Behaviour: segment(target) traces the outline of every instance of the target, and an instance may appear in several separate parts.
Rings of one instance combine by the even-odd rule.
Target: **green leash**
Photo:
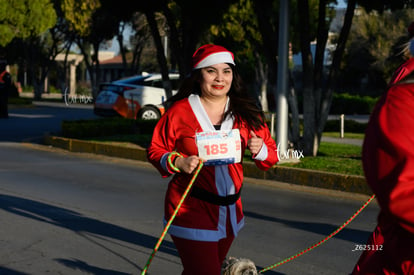
[[[266,267],[263,269],[259,271],[259,273],[263,273],[267,271],[275,268],[299,257],[308,252],[321,245],[331,238],[336,235],[341,231],[360,214],[369,204],[375,197],[375,195],[372,195],[351,217],[342,225],[339,227],[329,235],[323,239],[311,246],[290,257],[287,258],[273,265]]]

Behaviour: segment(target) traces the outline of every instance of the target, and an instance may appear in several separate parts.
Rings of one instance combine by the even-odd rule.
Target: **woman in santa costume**
[[[407,46],[407,50],[410,54],[411,58],[398,69],[391,80],[389,89],[381,98],[377,104],[371,116],[366,132],[363,148],[362,159],[366,180],[375,194],[381,209],[378,219],[378,223],[367,244],[363,246],[364,250],[352,274],[385,274],[389,275],[414,274],[414,77],[413,73],[414,69],[414,43],[412,39]],[[414,34],[414,28],[410,26],[409,31],[412,38]]]
[[[235,237],[244,224],[240,195],[242,190],[243,172],[241,160],[246,148],[249,149],[256,164],[261,170],[267,170],[278,161],[275,143],[265,123],[263,113],[248,96],[236,71],[233,53],[221,46],[208,44],[199,48],[192,57],[192,73],[183,83],[177,94],[169,100],[171,106],[162,117],[155,128],[152,140],[147,152],[149,161],[157,168],[163,177],[174,175],[168,186],[165,199],[165,221],[170,218],[200,161],[205,161],[189,195],[182,205],[169,231],[178,250],[184,269],[182,274],[215,275],[221,274],[221,266]]]

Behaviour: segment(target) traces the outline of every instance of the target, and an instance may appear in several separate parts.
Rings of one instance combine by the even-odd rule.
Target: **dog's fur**
[[[222,275],[258,275],[258,273],[255,265],[251,260],[242,258],[238,259],[239,258],[229,257],[223,262],[222,267]]]

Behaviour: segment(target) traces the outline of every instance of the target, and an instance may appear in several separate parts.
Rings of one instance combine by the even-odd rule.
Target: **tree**
[[[336,88],[340,64],[344,51],[345,45],[352,23],[354,12],[356,5],[356,0],[348,0],[347,7],[342,28],[338,37],[336,49],[333,55],[333,59],[326,79],[324,79],[324,53],[327,41],[330,21],[333,18],[326,12],[331,10],[332,1],[320,0],[318,7],[318,19],[316,24],[317,30],[315,37],[317,42],[315,58],[313,57],[310,48],[311,41],[313,40],[308,26],[312,25],[309,16],[310,12],[308,0],[298,0],[297,4],[298,14],[298,19],[297,26],[299,30],[302,59],[303,73],[303,116],[304,122],[302,143],[304,154],[308,156],[316,156],[318,151],[322,133],[328,118],[333,96],[333,92]]]
[[[108,40],[113,38],[118,33],[119,22],[123,19],[116,10],[116,4],[122,4],[122,1],[106,0],[90,0],[86,1],[64,0],[61,4],[61,8],[65,18],[69,24],[69,31],[68,36],[73,38],[80,50],[84,58],[85,63],[91,79],[93,97],[96,97],[98,90],[98,84],[101,79],[100,74],[100,64],[98,56],[101,44]],[[132,16],[132,11],[129,9],[128,15]],[[124,1],[126,7],[127,1]]]
[[[175,1],[162,1],[163,3],[161,10],[166,17],[169,29],[172,58],[177,62],[179,72],[181,77],[185,77],[191,70],[191,57],[197,46],[201,42],[207,42],[202,39],[206,34],[212,24],[215,24],[221,21],[223,15],[232,1],[230,0],[214,0],[207,2],[200,2],[189,0],[177,0]]]
[[[336,48],[333,54],[332,64],[329,68],[326,80],[321,77],[323,76],[321,66],[323,58],[322,51],[326,45],[327,31],[328,31],[326,18],[330,18],[326,14],[333,1],[320,0],[319,3],[316,42],[317,40],[317,48],[314,60],[309,49],[309,45],[311,40],[307,26],[311,25],[309,18],[309,0],[298,0],[298,9],[299,23],[298,27],[300,34],[301,48],[303,68],[303,80],[304,84],[303,95],[303,113],[304,119],[303,146],[304,154],[315,156],[318,150],[323,130],[327,120],[332,102],[333,94],[338,88],[340,72],[340,67],[345,50],[346,45],[353,21],[357,0],[348,0],[342,27],[336,42]],[[371,1],[365,0],[359,0],[358,3],[369,9],[374,9],[382,12],[388,9],[399,9],[413,7],[414,1],[398,0]]]
[[[132,48],[132,61],[130,67],[130,72],[136,72],[140,71],[141,64],[140,63],[142,53],[147,41],[151,39],[151,33],[147,22],[145,18],[145,14],[140,12],[136,12],[132,18],[132,27],[134,31],[134,35],[130,36],[130,41]]]
[[[171,84],[168,77],[168,70],[167,59],[164,53],[164,48],[162,44],[159,27],[155,20],[157,12],[161,12],[165,16],[168,26],[171,54],[171,58],[177,65],[181,78],[184,78],[191,69],[191,57],[201,36],[205,34],[210,25],[220,19],[223,13],[231,0],[217,0],[201,3],[190,0],[178,0],[174,1],[162,0],[155,0],[150,2],[140,3],[139,8],[137,5],[136,10],[141,11],[146,15],[147,21],[151,29],[151,31],[157,51],[157,58],[162,76],[163,80],[163,84],[168,96],[172,95]]]
[[[308,108],[311,102],[316,104],[314,92],[314,84],[322,81],[323,55],[325,48],[328,35],[327,26],[333,15],[326,12],[327,6],[331,1],[319,1],[319,7],[317,1],[301,1],[290,1],[290,17],[292,22],[289,26],[289,34],[293,53],[300,51],[305,61],[302,61],[303,67],[303,97],[303,101]],[[274,95],[276,94],[277,82],[277,58],[279,43],[278,39],[279,25],[278,19],[279,10],[278,1],[268,0],[254,1],[254,9],[258,23],[258,29],[262,37],[262,43],[259,49],[263,54],[265,58],[268,70],[268,95],[271,95],[269,105],[271,110],[275,110],[276,103]],[[287,92],[288,103],[291,113],[291,120],[289,132],[289,139],[295,148],[304,149],[305,153],[310,153],[305,148],[310,141],[304,138],[300,141],[300,132],[299,117],[295,87],[290,74],[290,88]],[[308,109],[308,119],[304,113],[305,124],[316,126],[312,119],[315,115],[314,110]],[[316,52],[315,59],[313,59],[310,48],[311,41],[318,38],[318,46]],[[314,106],[316,109],[320,104]],[[324,19],[318,21],[318,18]]]
[[[343,72],[344,83],[348,84],[347,87],[355,90],[361,94],[378,96],[385,90],[389,80],[395,70],[404,60],[403,50],[404,44],[408,41],[407,32],[407,28],[410,24],[414,15],[414,9],[405,9],[392,12],[388,11],[381,13],[374,11],[367,13],[364,9],[360,9],[354,20],[346,50],[345,61]]]
[[[15,38],[25,39],[30,37],[34,37],[45,32],[55,24],[56,20],[56,14],[53,6],[50,0],[10,0],[1,2],[0,9],[0,46],[5,46],[11,42]]]
[[[238,71],[253,90],[252,94],[257,97],[263,111],[267,112],[269,111],[267,91],[268,75],[268,65],[261,54],[263,47],[262,36],[258,29],[258,21],[253,10],[253,1],[249,0],[241,0],[230,5],[228,11],[223,14],[222,24],[215,24],[210,27],[209,35],[205,37],[214,43],[222,45],[231,45],[231,50],[235,55]]]
[[[394,11],[396,10],[400,10],[412,8],[414,7],[414,1],[412,0],[384,0],[378,1],[362,0],[358,0],[358,4],[363,7],[368,13],[374,10],[380,13],[382,13],[385,11],[390,10]]]
[[[65,42],[56,28],[51,28],[49,31],[38,37],[31,37],[23,41],[23,48],[24,60],[30,66],[27,66],[28,71],[31,78],[31,82],[34,87],[34,99],[40,99],[43,92],[46,92],[45,81],[57,55],[64,49],[61,45]]]
[[[0,38],[0,44],[5,47],[5,53],[11,62],[25,65],[20,67],[24,68],[25,72],[34,88],[34,92],[35,98],[40,98],[42,92],[44,92],[44,81],[51,65],[53,58],[58,52],[59,39],[53,27],[57,21],[57,16],[52,3],[48,0],[42,0],[30,1],[19,0],[15,1],[4,1],[0,7],[0,30],[3,34]]]
[[[276,104],[274,95],[277,87],[277,64],[278,42],[279,44],[278,35],[279,26],[278,17],[278,1],[268,0],[262,1],[254,1],[253,7],[258,23],[258,29],[261,35],[262,41],[257,44],[258,51],[263,53],[264,58],[267,66],[267,93],[270,99],[269,105],[269,109],[274,111],[276,108]]]

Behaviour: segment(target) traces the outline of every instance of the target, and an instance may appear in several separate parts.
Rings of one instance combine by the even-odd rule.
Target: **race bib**
[[[200,132],[196,134],[196,142],[199,154],[199,157],[206,161],[203,165],[221,165],[226,164],[237,163],[241,161],[241,145],[240,134],[238,129],[233,129],[231,130],[224,130],[214,131]]]

